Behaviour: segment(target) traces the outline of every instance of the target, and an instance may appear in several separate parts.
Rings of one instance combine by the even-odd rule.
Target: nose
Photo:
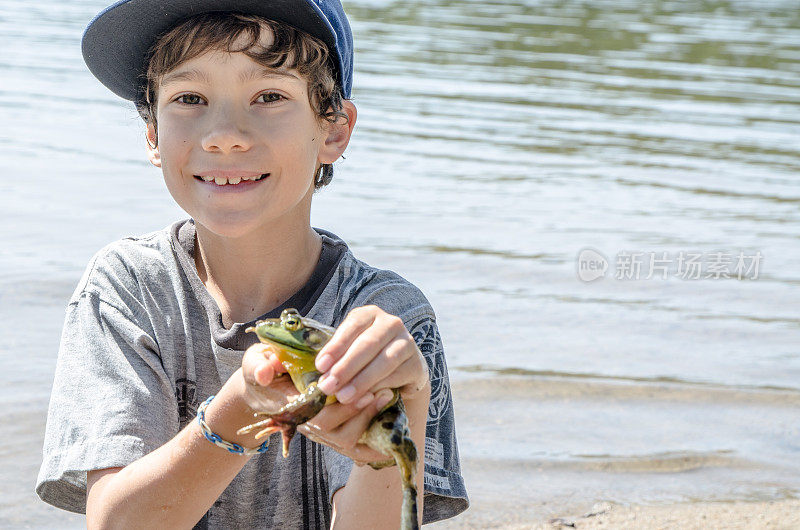
[[[208,121],[205,132],[202,138],[202,146],[204,150],[211,152],[220,152],[225,154],[236,151],[248,151],[252,145],[252,135],[247,126],[246,119],[230,106],[218,107],[215,112],[208,116]]]

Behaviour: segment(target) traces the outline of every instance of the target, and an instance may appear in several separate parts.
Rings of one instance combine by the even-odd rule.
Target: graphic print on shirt
[[[427,426],[436,425],[441,417],[448,409],[450,401],[449,396],[449,388],[446,368],[444,361],[441,340],[438,330],[433,321],[429,319],[424,319],[414,325],[411,330],[411,335],[424,357],[428,365],[431,384],[431,392]]]
[[[181,429],[187,425],[196,415],[197,411],[196,394],[196,382],[183,378],[176,380],[175,390],[178,408],[179,420],[179,424]]]

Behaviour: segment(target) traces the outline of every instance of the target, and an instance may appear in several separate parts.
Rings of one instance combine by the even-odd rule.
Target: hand
[[[378,392],[373,402],[360,409],[351,404],[333,403],[327,406],[319,413],[304,424],[298,427],[298,432],[316,442],[329,446],[360,464],[385,460],[391,457],[375,451],[363,444],[357,443],[360,437],[366,430],[370,422],[377,414],[393,397],[393,391],[384,389]]]
[[[313,418],[303,425],[298,426],[298,432],[312,440],[329,446],[359,463],[385,460],[387,456],[377,453],[364,445],[355,443],[366,429],[370,421],[393,396],[393,392],[386,389],[379,393],[372,406],[358,408],[353,405],[334,403],[327,406]],[[271,412],[276,411],[299,394],[290,378],[284,375],[285,369],[276,356],[274,346],[258,343],[248,348],[243,358],[244,398],[249,407],[256,411]]]
[[[323,374],[318,387],[328,395],[335,394],[339,402],[345,404],[355,404],[357,408],[362,408],[372,402],[375,392],[381,389],[399,389],[404,398],[410,399],[430,384],[427,363],[400,318],[389,314],[375,305],[359,307],[351,311],[316,358],[316,367]]]
[[[283,406],[299,394],[281,362],[277,358],[275,350],[273,346],[261,343],[257,343],[247,348],[242,361],[242,374],[245,382],[243,398],[248,406],[255,411],[264,412],[276,412]]]
[[[366,306],[352,310],[339,327],[333,337],[317,356],[316,367],[323,375],[319,384],[320,389],[328,395],[336,395],[339,402],[327,406],[311,420],[298,427],[298,431],[312,440],[329,446],[358,463],[366,463],[389,458],[357,442],[374,416],[386,405],[393,395],[392,389],[398,388],[406,401],[428,394],[420,391],[430,388],[427,363],[400,319],[387,313],[375,306]],[[274,411],[298,394],[288,377],[274,379],[275,375],[285,371],[271,346],[259,343],[248,349],[243,360],[243,373],[248,385],[248,402],[255,410]]]

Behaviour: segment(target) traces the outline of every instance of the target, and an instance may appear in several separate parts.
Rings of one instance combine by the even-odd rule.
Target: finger
[[[415,359],[407,359],[396,369],[378,381],[374,382],[367,390],[370,392],[375,393],[384,388],[395,389],[399,389],[404,387],[410,383],[416,377],[418,377]]]
[[[276,347],[271,347],[272,349],[269,355],[269,360],[272,365],[275,372],[279,374],[286,373],[287,370],[284,364],[277,356],[276,351]]]
[[[323,410],[305,424],[312,429],[330,433],[336,431],[345,424],[360,414],[364,414],[371,418],[377,413],[367,406],[365,410],[359,409],[352,405],[338,403],[334,403],[325,407]]]
[[[366,329],[373,323],[377,315],[377,310],[380,309],[375,306],[364,306],[352,310],[338,327],[333,336],[322,349],[315,359],[315,363],[316,367],[320,372],[324,373],[340,359],[348,349],[354,340]]]
[[[313,441],[330,447],[353,460],[356,464],[361,465],[367,464],[373,462],[385,460],[391,457],[378,452],[364,444],[358,443],[350,449],[337,445],[335,441],[329,439],[320,432],[313,429],[307,429],[304,425],[297,429],[302,434]]]
[[[331,447],[338,452],[350,458],[357,464],[362,465],[372,462],[384,460],[390,457],[377,452],[364,444],[359,443],[349,449],[340,446],[333,440],[326,437],[325,433],[306,424],[304,424],[298,427],[298,432],[305,436],[314,442]]]
[[[416,375],[413,369],[414,363],[405,364],[418,352],[413,341],[404,337],[397,337],[392,340],[361,370],[337,393],[337,399],[349,403],[359,403],[362,398],[367,396],[370,391],[374,392],[381,388],[397,388],[410,382]],[[392,377],[392,381],[398,381],[394,387],[382,386],[376,388],[375,385],[388,377]],[[401,367],[405,369],[400,373],[395,373]]]
[[[274,378],[275,373],[273,368],[269,362],[264,362],[255,367],[253,373],[253,377],[256,383],[262,386],[266,386],[270,384]]]
[[[328,395],[336,394],[337,399],[343,403],[350,403],[355,395],[355,388],[349,387],[352,378],[373,361],[393,338],[387,335],[385,328],[373,325],[358,336],[344,355],[319,381],[320,389]],[[339,391],[346,388],[344,392]]]
[[[394,393],[386,388],[378,393],[376,399],[371,406],[367,407],[356,416],[343,424],[333,431],[340,445],[349,448],[355,447],[361,436],[365,431],[371,421],[384,405],[390,401]]]
[[[269,357],[272,351],[271,347],[267,345],[258,343],[251,346],[246,350],[242,360],[243,373],[245,380],[248,384],[259,385],[265,385],[269,384],[274,376],[274,364]]]
[[[327,395],[336,394],[337,399],[345,404],[352,401],[356,395],[356,391],[354,387],[349,388],[352,378],[373,361],[383,350],[391,342],[397,338],[408,333],[400,319],[391,315],[384,315],[374,322],[372,326],[360,334],[353,342],[347,351],[320,380],[320,387]]]
[[[378,412],[393,396],[393,392],[384,388],[372,404],[359,412],[333,429],[326,429],[318,428],[317,416],[309,427],[318,436],[322,436],[325,440],[329,440],[338,446],[349,450],[356,446],[359,439],[366,429],[372,419]]]
[[[388,377],[375,385],[371,390],[373,392],[378,392],[382,389],[390,388],[391,389],[397,389],[404,399],[408,399],[423,395],[426,392],[430,396],[431,388],[430,381],[426,375],[424,379],[405,385],[400,385],[394,377]]]
[[[352,405],[337,403],[333,403],[323,408],[323,410],[306,423],[313,428],[324,431],[332,431],[336,429],[347,421],[359,414],[361,410]]]
[[[401,366],[382,380],[372,385],[369,390],[374,393],[383,388],[399,389],[403,395],[410,396],[415,394],[423,389],[428,385],[430,381],[427,363],[423,360],[412,357],[404,362]]]

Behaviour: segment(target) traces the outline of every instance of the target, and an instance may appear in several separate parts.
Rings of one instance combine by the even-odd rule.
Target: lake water
[[[360,112],[355,135],[330,187],[316,196],[312,222],[342,236],[362,260],[399,272],[422,288],[436,308],[453,381],[461,454],[474,508],[459,521],[487,527],[498,517],[526,521],[601,500],[631,503],[799,497],[800,491],[800,11],[795,0],[663,1],[410,1],[346,1],[357,43],[354,101]],[[5,214],[0,230],[0,396],[5,434],[0,442],[0,527],[81,526],[82,519],[47,507],[33,492],[64,306],[91,254],[112,240],[161,228],[184,215],[172,202],[156,170],[145,160],[142,124],[131,105],[116,98],[91,76],[80,57],[80,32],[105,1],[0,0],[0,31],[6,47],[0,61],[0,171],[0,210]]]

